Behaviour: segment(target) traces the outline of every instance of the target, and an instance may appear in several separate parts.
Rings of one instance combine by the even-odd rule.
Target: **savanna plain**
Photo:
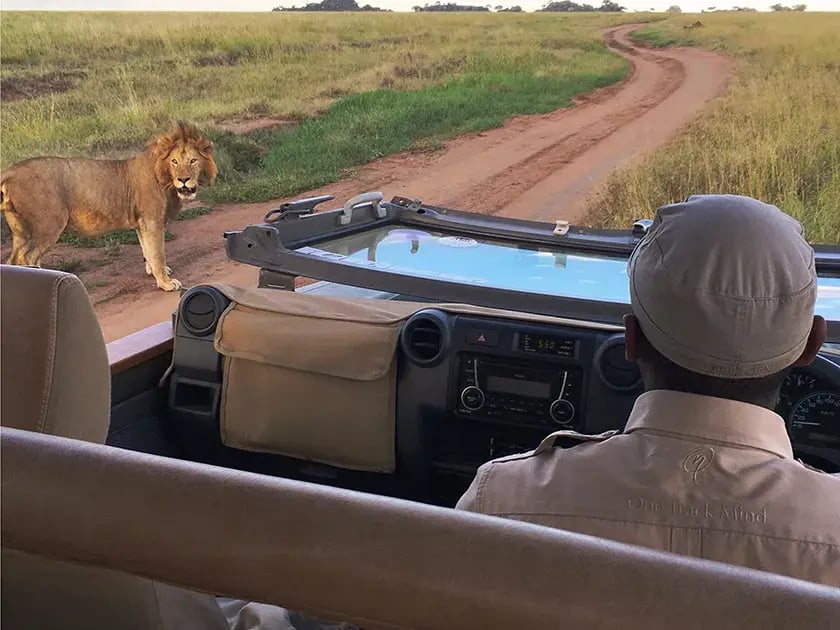
[[[809,241],[840,244],[840,13],[571,14],[181,14],[176,21],[163,14],[3,12],[0,22],[0,168],[39,155],[124,157],[141,149],[148,138],[182,118],[198,124],[215,142],[220,178],[180,218],[198,220],[226,204],[286,198],[348,177],[365,164],[395,154],[439,151],[450,138],[500,127],[516,115],[543,114],[574,105],[575,96],[624,81],[632,64],[604,46],[603,29],[627,23],[641,23],[632,40],[648,47],[689,46],[718,51],[733,58],[735,71],[726,91],[670,141],[650,155],[610,174],[587,205],[586,224],[624,228],[634,219],[651,215],[656,207],[694,193],[726,192],[750,195],[774,203],[803,222]],[[90,240],[64,234],[63,245],[45,264],[78,272],[125,255],[125,246],[137,248],[133,231]],[[86,255],[67,254],[76,247]],[[179,238],[191,231],[183,224]]]

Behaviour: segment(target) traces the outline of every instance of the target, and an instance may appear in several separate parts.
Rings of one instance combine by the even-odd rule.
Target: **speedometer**
[[[792,441],[801,444],[810,444],[814,446],[835,446],[840,445],[840,394],[825,392],[814,392],[799,400],[795,405],[789,417],[790,432]]]

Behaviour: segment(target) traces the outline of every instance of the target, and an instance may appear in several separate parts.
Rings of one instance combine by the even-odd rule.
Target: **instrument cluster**
[[[776,411],[785,421],[794,447],[806,447],[836,450],[840,458],[840,388],[837,383],[840,378],[840,368],[827,360],[816,361],[813,367],[793,369],[784,381]]]

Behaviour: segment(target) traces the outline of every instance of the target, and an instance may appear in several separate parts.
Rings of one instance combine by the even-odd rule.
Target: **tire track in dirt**
[[[628,107],[603,120],[585,126],[563,137],[553,144],[523,159],[504,172],[492,177],[463,195],[460,203],[476,206],[480,204],[483,211],[511,216],[524,216],[528,218],[537,218],[533,215],[539,208],[531,208],[532,212],[515,212],[509,208],[525,193],[533,189],[546,179],[546,173],[555,173],[579,159],[595,144],[638,117],[639,113],[653,108],[679,87],[684,79],[684,68],[673,60],[663,60],[662,66],[667,70],[657,82],[655,90],[632,107]],[[578,207],[572,208],[556,207],[556,211],[562,214],[556,218],[571,220],[581,219]]]
[[[712,52],[688,48],[646,49],[634,46],[628,35],[640,25],[626,25],[605,31],[606,44],[633,64],[630,76],[620,83],[576,98],[576,105],[545,115],[515,117],[500,129],[458,137],[437,152],[399,154],[360,168],[353,175],[322,189],[302,193],[299,197],[328,193],[335,195],[337,207],[349,198],[367,190],[381,190],[388,199],[396,194],[421,199],[427,203],[480,212],[546,220],[564,219],[583,224],[587,202],[610,171],[646,154],[677,134],[706,104],[724,91],[732,67],[728,59]],[[114,260],[80,274],[90,289],[108,342],[171,317],[179,296],[157,290],[152,279],[145,276],[139,246],[125,246]],[[285,200],[276,200],[264,203],[223,205],[209,215],[170,226],[178,238],[167,244],[167,257],[174,276],[188,286],[211,280],[242,285],[255,285],[257,269],[229,261],[225,256],[222,232],[259,221],[265,212]],[[81,258],[80,251],[61,246],[52,258]]]

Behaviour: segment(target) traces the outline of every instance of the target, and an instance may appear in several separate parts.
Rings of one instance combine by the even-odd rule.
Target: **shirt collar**
[[[745,447],[765,450],[784,458],[793,459],[792,447],[783,419],[776,413],[760,406],[732,400],[668,390],[653,390],[639,396],[629,417],[624,433],[640,430],[653,430],[696,439],[709,440]]]

